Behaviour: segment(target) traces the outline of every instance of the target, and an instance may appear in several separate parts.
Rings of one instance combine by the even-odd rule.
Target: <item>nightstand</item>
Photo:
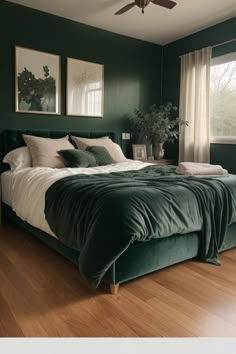
[[[143,162],[147,162],[155,164],[164,165],[175,165],[176,163],[176,161],[175,160],[165,159],[160,159],[158,160],[140,160]]]

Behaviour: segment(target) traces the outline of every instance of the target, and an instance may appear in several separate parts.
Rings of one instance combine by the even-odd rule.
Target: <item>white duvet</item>
[[[128,160],[127,161],[109,165],[90,168],[71,168],[55,169],[43,167],[29,168],[25,168],[12,173],[13,178],[12,189],[12,208],[21,219],[38,228],[54,236],[56,236],[51,230],[45,218],[44,212],[45,202],[45,194],[48,188],[56,181],[64,177],[77,174],[91,174],[104,173],[117,172],[131,170],[139,170],[151,164],[149,163],[144,163],[140,161]]]

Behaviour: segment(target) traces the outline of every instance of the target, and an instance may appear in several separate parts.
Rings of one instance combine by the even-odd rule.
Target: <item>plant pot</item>
[[[164,154],[163,143],[154,143],[153,146],[153,154],[155,159],[158,160],[163,158],[164,156]]]

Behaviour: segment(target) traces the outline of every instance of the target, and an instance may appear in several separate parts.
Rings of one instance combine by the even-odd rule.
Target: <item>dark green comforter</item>
[[[45,212],[46,218],[52,230],[65,245],[80,251],[79,264],[80,271],[88,280],[91,284],[97,287],[108,268],[134,241],[147,241],[152,238],[167,237],[174,234],[182,234],[197,231],[201,231],[201,259],[210,262],[218,264],[217,256],[224,239],[227,225],[236,220],[236,176],[231,175],[226,177],[208,178],[185,176],[179,176],[174,173],[175,167],[162,167],[155,165],[139,171],[131,171],[115,173],[90,175],[76,175],[64,178],[56,182],[48,189],[45,199]]]

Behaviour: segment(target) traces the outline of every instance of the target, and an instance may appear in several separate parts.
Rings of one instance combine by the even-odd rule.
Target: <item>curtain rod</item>
[[[236,41],[236,38],[230,40],[214,45],[210,47],[213,48],[226,44],[227,44],[231,42]]]
[[[236,38],[223,42],[217,44],[212,46],[208,46],[212,48],[213,48],[223,45],[227,44],[231,42],[236,41]],[[179,58],[180,58],[186,54],[182,54],[184,55],[179,56]],[[194,53],[193,51],[192,53]]]

